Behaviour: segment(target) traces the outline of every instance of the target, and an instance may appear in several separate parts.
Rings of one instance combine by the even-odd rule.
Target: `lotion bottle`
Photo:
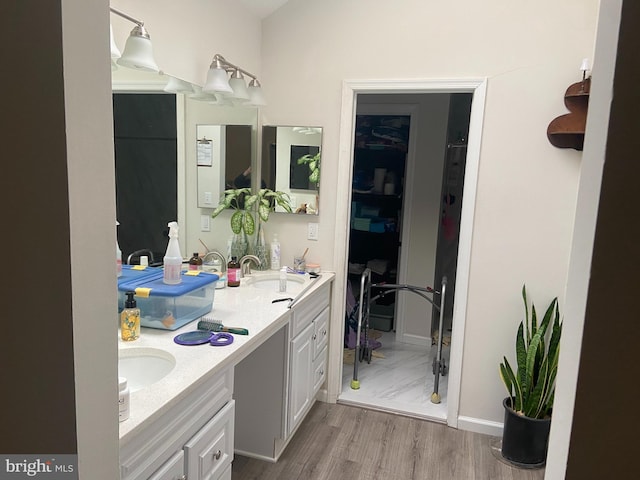
[[[271,270],[280,271],[280,242],[278,241],[277,234],[273,234],[273,239],[270,245],[270,258]]]
[[[238,261],[236,256],[232,256],[227,266],[227,285],[230,287],[238,287],[240,284],[240,265]]]
[[[135,292],[129,290],[126,294],[127,298],[125,303],[125,307],[121,313],[121,337],[123,341],[133,341],[138,339],[140,335],[140,310],[137,306],[136,301],[134,298]]]
[[[182,257],[178,240],[178,234],[179,228],[177,222],[173,221],[173,222],[168,223],[169,229],[169,243],[163,261],[164,272],[163,273],[163,280],[165,284],[175,285],[182,283],[181,275],[182,261]]]
[[[118,402],[119,406],[119,421],[121,422],[126,420],[129,418],[130,404],[130,392],[127,383],[127,379],[124,377],[119,377],[119,398]]]
[[[199,256],[198,252],[194,252],[193,255],[189,261],[189,270],[202,270],[203,268],[203,261],[201,257]]]

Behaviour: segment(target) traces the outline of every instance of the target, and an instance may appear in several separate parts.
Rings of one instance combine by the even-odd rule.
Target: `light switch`
[[[204,192],[204,203],[207,204],[212,204],[212,192]]]
[[[209,232],[210,230],[210,219],[209,215],[201,215],[201,231],[205,232]]]
[[[319,224],[317,223],[308,223],[308,239],[311,240],[318,240],[318,234]]]

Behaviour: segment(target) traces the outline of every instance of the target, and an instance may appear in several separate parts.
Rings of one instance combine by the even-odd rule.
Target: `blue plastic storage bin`
[[[120,283],[118,287],[121,295],[128,291],[134,291],[137,304],[141,311],[141,326],[167,330],[175,330],[200,317],[211,311],[213,305],[215,290],[215,284],[220,277],[215,274],[198,270],[197,276],[186,272],[181,273],[182,282],[177,285],[168,285],[163,282],[162,269],[161,274]]]

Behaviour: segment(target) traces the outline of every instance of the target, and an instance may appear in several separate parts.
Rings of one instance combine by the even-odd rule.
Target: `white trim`
[[[503,430],[503,423],[490,421],[483,419],[479,419],[474,417],[460,416],[458,419],[458,428],[468,431],[492,436],[501,438]]]
[[[453,315],[447,402],[447,422],[450,427],[458,428],[458,418],[460,398],[463,357],[464,337],[466,318],[472,240],[478,178],[483,123],[487,83],[486,79],[478,82],[473,92],[469,128],[463,196],[455,288],[455,298]]]
[[[582,342],[586,308],[589,292],[590,275],[603,171],[607,146],[619,36],[622,13],[622,0],[601,1],[596,33],[593,74],[579,182],[565,296],[563,332],[560,347],[560,353],[553,410],[563,413],[552,418],[545,472],[545,479],[565,478],[571,440],[578,377],[580,368]]]
[[[353,136],[355,113],[355,95],[359,93],[473,93],[463,200],[456,286],[456,296],[458,300],[454,309],[451,354],[449,372],[447,402],[447,424],[457,428],[461,386],[462,360],[472,238],[482,130],[487,82],[486,78],[469,79],[393,80],[347,80],[343,82],[340,124],[340,139],[338,156],[336,222],[334,249],[336,277],[333,299],[329,366],[327,388],[329,402],[337,400],[342,384],[342,350],[345,312],[345,288],[347,272],[347,245],[350,209],[349,202],[352,178],[353,150]]]

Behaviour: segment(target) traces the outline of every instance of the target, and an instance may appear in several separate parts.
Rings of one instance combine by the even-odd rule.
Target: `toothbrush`
[[[220,321],[216,320],[200,320],[197,325],[198,330],[203,330],[217,332],[224,332],[236,334],[241,335],[247,335],[249,334],[248,330],[244,328],[234,327],[225,327]]]

